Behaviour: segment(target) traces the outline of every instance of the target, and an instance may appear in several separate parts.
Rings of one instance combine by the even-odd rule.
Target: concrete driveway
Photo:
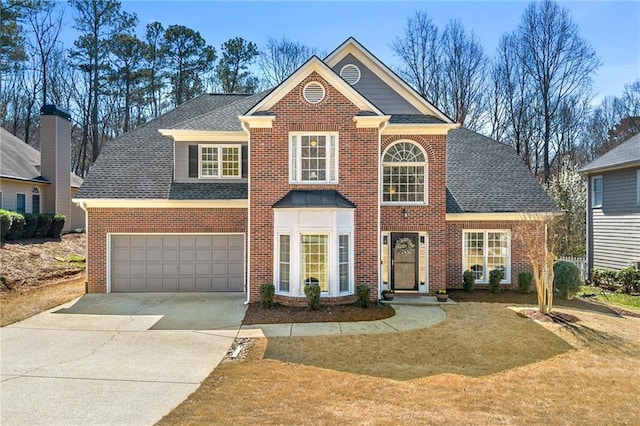
[[[155,423],[197,389],[201,383],[222,359],[238,333],[246,308],[243,304],[246,296],[237,293],[191,294],[91,294],[18,323],[0,329],[1,381],[0,422],[3,426],[32,424],[65,425],[107,424],[146,425]]]

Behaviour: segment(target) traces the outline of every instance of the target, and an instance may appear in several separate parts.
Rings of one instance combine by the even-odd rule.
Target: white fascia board
[[[276,88],[250,110],[246,114],[247,117],[257,111],[268,110],[293,89],[309,75],[314,71],[340,92],[355,105],[362,110],[369,110],[377,114],[382,115],[383,113],[375,106],[354,89],[345,81],[338,76],[323,62],[318,58],[314,56],[310,60]]]
[[[414,134],[418,135],[425,134],[429,134],[446,135],[449,131],[460,127],[460,124],[456,123],[426,124],[389,124],[383,131],[382,135],[399,135]]]
[[[85,208],[125,208],[129,209],[142,208],[248,208],[248,200],[176,200],[154,199],[83,199],[73,198],[72,202]]]
[[[563,214],[559,212],[500,212],[498,213],[446,213],[446,221],[456,222],[457,221],[520,221],[541,219],[540,220]]]
[[[249,128],[273,128],[273,122],[276,118],[275,114],[267,116],[263,115],[252,116],[248,115],[239,115],[238,118],[242,124],[247,124]]]
[[[608,166],[604,166],[591,169],[584,170],[578,170],[578,172],[586,176],[591,175],[596,175],[605,172],[618,170],[636,167],[640,166],[640,161],[636,160],[632,160],[625,163]]]
[[[356,124],[356,128],[378,128],[384,123],[388,122],[391,116],[387,115],[386,116],[354,116],[353,120]]]
[[[172,137],[176,141],[187,141],[198,142],[202,141],[207,142],[247,142],[247,134],[243,131],[212,131],[196,130],[174,129],[159,129],[158,131],[164,136]]]
[[[332,54],[325,59],[325,63],[330,67],[334,66],[347,55],[350,53],[366,66],[371,71],[398,93],[423,114],[435,115],[446,123],[452,123],[451,119],[441,112],[433,105],[421,96],[405,82],[390,71],[388,67],[371,54],[353,38],[350,38]]]

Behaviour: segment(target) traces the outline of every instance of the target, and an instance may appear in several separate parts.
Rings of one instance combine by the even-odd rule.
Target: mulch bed
[[[553,312],[550,314],[544,314],[537,310],[526,310],[519,311],[520,315],[539,321],[544,322],[569,323],[573,323],[579,321],[579,318],[573,315],[561,312]]]
[[[259,303],[253,303],[248,306],[243,322],[244,325],[259,324],[296,323],[325,322],[343,322],[366,321],[385,319],[393,316],[395,313],[394,309],[388,305],[378,305],[374,304],[365,309],[352,304],[346,305],[323,305],[317,310],[313,311],[307,307],[303,307],[287,306],[279,304],[275,304],[273,309],[263,309]]]

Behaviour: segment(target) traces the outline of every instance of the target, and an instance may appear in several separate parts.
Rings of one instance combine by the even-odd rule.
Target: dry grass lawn
[[[75,279],[46,285],[42,286],[0,293],[0,326],[4,326],[30,317],[39,313],[55,307],[61,304],[66,303],[84,294],[84,274],[82,273]]]
[[[462,303],[446,307],[448,319],[433,328],[411,332],[364,336],[273,339],[259,341],[245,362],[221,364],[194,394],[162,420],[160,424],[529,424],[553,425],[638,424],[640,409],[638,402],[638,384],[640,380],[640,319],[569,308],[557,309],[580,318],[577,323],[562,325],[551,322],[540,325],[515,313],[507,304]]]

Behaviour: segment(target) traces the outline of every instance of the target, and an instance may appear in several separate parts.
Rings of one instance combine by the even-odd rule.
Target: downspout
[[[381,247],[382,243],[381,226],[381,196],[382,198],[381,176],[382,172],[381,167],[381,147],[382,133],[388,125],[388,119],[379,126],[378,136],[377,157],[378,194],[377,201],[377,253],[378,287],[378,299],[381,299],[381,291],[382,282],[381,275],[382,271],[381,258]]]
[[[250,157],[251,136],[250,131],[245,122],[239,120],[243,129],[247,134],[247,182],[248,189],[247,218],[246,243],[246,252],[246,300],[242,303],[247,306],[250,302],[250,281],[251,259],[250,252],[251,254],[251,235],[250,231],[251,215],[251,172],[250,174],[251,166],[251,155]]]
[[[86,201],[71,200],[84,211],[85,217],[85,237],[86,241],[85,246],[85,288],[84,293],[87,294],[88,292],[88,267],[89,263],[88,248],[89,247],[88,240],[88,230],[89,224],[88,211],[86,205]]]

